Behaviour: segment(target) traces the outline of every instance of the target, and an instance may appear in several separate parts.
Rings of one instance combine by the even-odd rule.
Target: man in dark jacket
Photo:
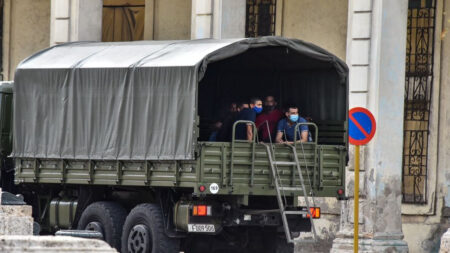
[[[234,123],[237,119],[240,112],[241,111],[245,108],[249,108],[249,106],[247,102],[242,102],[238,103],[232,103],[229,111],[227,115],[224,117],[222,126],[217,134],[217,136],[216,140],[222,142],[230,142],[231,140],[232,132],[232,128]]]
[[[256,118],[256,115],[262,112],[262,100],[258,98],[252,98],[249,104],[249,108],[244,108],[239,114],[237,118],[237,120],[244,120],[248,121],[255,122]],[[253,125],[248,123],[247,124],[241,123],[236,126],[236,130],[235,137],[238,140],[243,140],[252,141],[255,133],[253,131]]]

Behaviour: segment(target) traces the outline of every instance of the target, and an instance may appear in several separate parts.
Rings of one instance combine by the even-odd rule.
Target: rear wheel
[[[122,253],[178,253],[180,248],[179,241],[178,239],[170,238],[165,235],[163,215],[161,209],[158,205],[148,203],[144,203],[135,207],[126,218],[122,235]]]
[[[126,215],[126,210],[122,206],[117,203],[113,202],[102,201],[100,202],[95,202],[90,205],[84,210],[78,223],[78,229],[83,230],[87,230],[100,232],[107,243],[118,250],[120,250],[121,246],[121,236],[122,230]]]

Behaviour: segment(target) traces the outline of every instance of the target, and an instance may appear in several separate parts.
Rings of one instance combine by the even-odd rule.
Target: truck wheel
[[[120,251],[121,245],[121,237],[123,225],[126,217],[126,210],[122,206],[117,203],[113,202],[102,201],[100,202],[95,202],[91,204],[84,210],[78,223],[78,229],[83,230],[99,231],[103,235],[103,239],[110,245]]]
[[[178,239],[170,238],[165,234],[164,227],[163,215],[160,207],[155,204],[145,203],[139,205],[132,209],[132,210],[126,219],[122,235],[122,253],[178,253],[180,248],[179,241]]]

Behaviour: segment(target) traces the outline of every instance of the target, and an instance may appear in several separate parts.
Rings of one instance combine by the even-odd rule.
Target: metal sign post
[[[368,143],[373,137],[375,133],[376,129],[376,123],[374,118],[371,112],[364,108],[358,107],[352,108],[349,112],[349,142],[355,146],[355,154],[354,161],[355,159],[354,171],[355,173],[354,182],[354,253],[358,253],[359,237],[359,182],[360,160],[360,145],[364,145]]]
[[[355,180],[354,187],[354,253],[358,253],[358,249],[359,223],[359,174],[360,168],[359,170],[360,161],[359,163],[360,153],[360,145],[356,145],[355,148],[355,162],[354,171],[355,175],[354,180]]]

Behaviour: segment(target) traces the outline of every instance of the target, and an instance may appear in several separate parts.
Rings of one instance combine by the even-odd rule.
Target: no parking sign
[[[349,112],[349,142],[354,145],[364,145],[368,143],[373,137],[376,131],[376,123],[374,117],[370,111],[364,108],[360,107],[354,107]]]

